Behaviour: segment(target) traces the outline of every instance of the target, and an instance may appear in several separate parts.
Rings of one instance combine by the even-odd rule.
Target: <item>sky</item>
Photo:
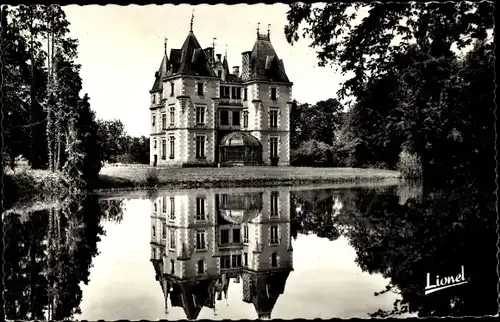
[[[279,58],[283,60],[288,77],[293,83],[293,98],[302,103],[314,103],[318,101],[336,97],[336,93],[344,79],[333,67],[318,67],[315,49],[309,47],[310,39],[301,39],[292,46],[285,40],[284,27],[287,23],[286,16],[288,5],[282,4],[267,5],[263,4],[251,5],[239,4],[237,5],[157,5],[139,6],[135,5],[121,6],[110,5],[102,6],[93,5],[85,6],[72,5],[63,7],[70,25],[70,36],[79,40],[79,56],[77,61],[81,66],[81,75],[83,82],[83,93],[89,93],[92,108],[99,119],[118,119],[122,121],[128,134],[134,136],[149,135],[149,119],[150,91],[164,52],[164,39],[168,38],[168,50],[181,47],[189,31],[191,17],[194,8],[193,32],[203,48],[211,46],[215,36],[216,53],[225,54],[227,44],[227,53],[230,70],[233,66],[241,66],[241,53],[252,49],[256,36],[257,25],[260,21],[260,32],[265,33],[270,23],[271,41]]]

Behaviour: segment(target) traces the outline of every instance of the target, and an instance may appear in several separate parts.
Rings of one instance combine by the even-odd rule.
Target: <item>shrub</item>
[[[116,158],[117,163],[130,164],[136,163],[132,154],[128,153],[123,153],[125,154],[118,155]]]
[[[146,173],[146,177],[145,180],[147,185],[153,185],[157,184],[159,180],[158,177],[158,170],[155,168],[148,168]]]
[[[302,143],[297,150],[292,150],[291,155],[291,164],[295,166],[302,166],[325,167],[332,166],[333,160],[331,146],[323,142],[315,140],[309,140]]]
[[[400,154],[398,163],[397,167],[401,174],[403,178],[413,179],[422,177],[422,166],[421,161],[419,156],[411,153],[403,149]]]

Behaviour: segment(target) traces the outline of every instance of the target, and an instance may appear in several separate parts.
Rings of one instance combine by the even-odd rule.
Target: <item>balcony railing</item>
[[[219,129],[235,130],[239,130],[241,129],[241,125],[225,125],[219,124]]]

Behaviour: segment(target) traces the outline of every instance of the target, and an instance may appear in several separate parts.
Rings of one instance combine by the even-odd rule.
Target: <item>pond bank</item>
[[[331,184],[350,182],[368,182],[400,178],[400,173],[396,171],[376,169],[344,168],[319,168],[297,167],[246,167],[224,168],[153,168],[141,166],[136,167],[130,166],[112,166],[102,168],[100,175],[100,182],[98,191],[126,191],[153,188],[160,188],[164,189],[173,188],[180,189],[203,188],[259,187],[308,185]]]

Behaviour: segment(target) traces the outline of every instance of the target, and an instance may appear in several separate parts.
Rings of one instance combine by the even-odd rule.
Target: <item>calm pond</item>
[[[5,311],[8,319],[49,319],[110,320],[207,319],[324,318],[379,317],[491,315],[497,313],[496,232],[496,213],[490,196],[470,191],[425,191],[415,182],[377,185],[325,188],[294,187],[165,191],[68,198],[53,207],[14,209],[4,214],[5,236]],[[425,295],[424,290],[428,283],[435,284],[436,276],[455,276],[463,271],[467,282]]]

